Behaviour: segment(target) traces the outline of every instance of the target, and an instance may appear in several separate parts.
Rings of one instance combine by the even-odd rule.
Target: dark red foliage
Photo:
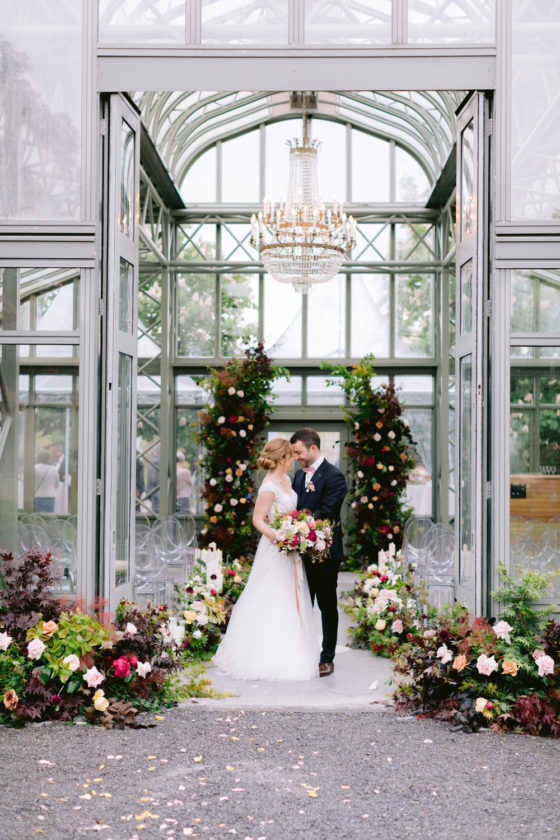
[[[0,593],[0,623],[17,642],[25,641],[27,630],[35,625],[41,615],[44,621],[56,620],[64,609],[72,608],[73,604],[67,599],[57,598],[52,589],[56,579],[56,570],[52,565],[52,554],[32,550],[16,560],[11,553],[0,552],[0,572],[4,589]]]
[[[560,717],[554,707],[549,703],[539,698],[537,694],[534,694],[526,696],[520,697],[513,706],[512,712],[516,720],[518,720],[525,732],[532,735],[536,735],[554,737],[560,737]]]
[[[35,671],[25,688],[23,696],[15,709],[15,714],[21,722],[53,720],[70,721],[75,717],[79,706],[87,702],[85,694],[80,691],[69,694],[58,695],[54,693],[54,688],[48,682],[45,686]]]

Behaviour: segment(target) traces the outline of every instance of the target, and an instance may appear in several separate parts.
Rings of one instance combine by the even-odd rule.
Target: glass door
[[[106,313],[105,418],[104,523],[104,595],[113,610],[123,596],[132,600],[134,577],[135,433],[137,350],[137,318],[140,121],[136,110],[122,95],[112,95],[109,104],[107,195]]]
[[[455,468],[457,479],[457,500],[455,529],[457,546],[455,575],[456,599],[478,614],[483,612],[485,524],[484,492],[486,485],[485,453],[484,348],[484,306],[487,286],[486,219],[486,145],[485,115],[487,103],[483,94],[474,92],[458,114],[457,142],[457,333],[455,358],[457,390],[457,432]]]

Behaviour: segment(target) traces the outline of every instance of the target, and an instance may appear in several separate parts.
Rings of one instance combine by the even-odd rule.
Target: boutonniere
[[[307,483],[306,488],[306,492],[313,492],[315,491],[315,487],[312,481],[311,480]]]

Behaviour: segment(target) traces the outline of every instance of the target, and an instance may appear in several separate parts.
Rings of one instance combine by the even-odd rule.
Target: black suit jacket
[[[333,560],[340,561],[343,557],[342,532],[340,522],[341,508],[347,492],[346,481],[341,471],[325,459],[312,476],[312,482],[314,490],[305,490],[305,473],[301,468],[295,474],[293,487],[297,494],[298,501],[297,505],[299,510],[308,509],[316,518],[327,519],[335,524],[330,554]]]

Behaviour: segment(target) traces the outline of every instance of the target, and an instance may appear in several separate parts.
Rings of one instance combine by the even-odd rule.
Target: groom
[[[322,649],[319,666],[320,677],[328,676],[333,673],[338,624],[337,595],[337,579],[340,563],[343,557],[342,534],[340,523],[341,507],[347,492],[346,480],[340,470],[325,459],[320,450],[320,437],[312,428],[302,428],[294,433],[290,440],[294,454],[303,469],[296,471],[293,487],[297,494],[297,506],[299,510],[308,509],[316,518],[329,519],[334,525],[333,540],[329,556],[321,563],[313,563],[306,559],[305,566],[312,602],[316,599],[321,612],[323,635]]]

